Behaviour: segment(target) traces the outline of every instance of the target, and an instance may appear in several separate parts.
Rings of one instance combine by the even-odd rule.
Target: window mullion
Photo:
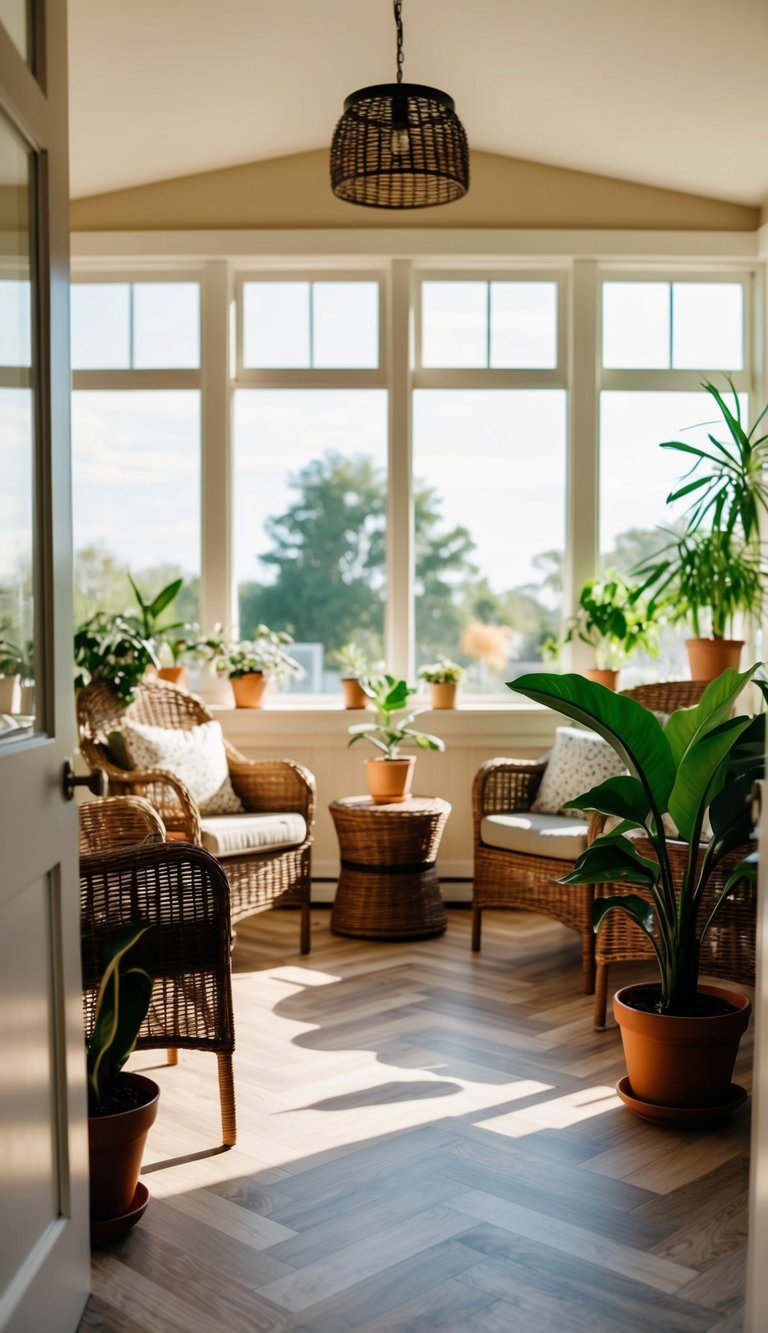
[[[200,603],[201,624],[208,629],[217,622],[228,626],[236,621],[236,591],[233,587],[232,568],[232,444],[230,424],[231,387],[229,382],[230,302],[232,297],[228,262],[217,260],[206,263],[202,294],[202,321],[201,486],[201,576]]]
[[[386,361],[390,378],[388,450],[387,553],[386,656],[389,669],[398,676],[411,678],[414,668],[414,573],[415,561],[412,483],[411,306],[411,265],[408,260],[393,260],[390,282],[390,298],[387,319],[388,344]]]
[[[566,543],[563,590],[563,615],[566,619],[575,613],[579,592],[585,581],[596,573],[599,561],[598,500],[599,468],[599,426],[598,367],[599,345],[599,286],[596,262],[589,260],[576,260],[572,275],[571,326],[569,344],[569,423],[567,447],[567,486]],[[571,660],[562,662],[566,669],[582,669],[592,664],[589,648],[577,640],[564,651],[570,653]]]

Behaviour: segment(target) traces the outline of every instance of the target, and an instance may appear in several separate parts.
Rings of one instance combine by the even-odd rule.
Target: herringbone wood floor
[[[215,1057],[181,1053],[179,1066],[154,1069],[162,1090],[158,1121],[151,1134],[144,1177],[154,1196],[141,1223],[127,1238],[94,1254],[93,1292],[80,1329],[164,1333],[447,1329],[531,1333],[734,1333],[742,1327],[749,1102],[725,1129],[685,1131],[647,1126],[623,1107],[612,1089],[623,1068],[618,1030],[592,1031],[590,998],[581,994],[578,937],[544,918],[510,912],[485,914],[483,955],[469,953],[469,913],[455,910],[443,938],[404,945],[349,941],[330,934],[330,913],[315,912],[312,955],[298,957],[296,916],[273,911],[240,924],[235,955],[236,1063],[239,1139],[236,1150],[220,1153]],[[736,1079],[748,1086],[751,1042],[744,1040]],[[618,983],[638,974],[628,969],[611,978]],[[134,1066],[158,1064],[146,1053]]]

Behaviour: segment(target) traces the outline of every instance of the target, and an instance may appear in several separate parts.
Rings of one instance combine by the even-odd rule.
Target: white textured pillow
[[[242,812],[244,808],[230,781],[221,727],[217,721],[210,721],[188,729],[155,727],[125,718],[122,725],[129,757],[133,766],[142,769],[165,769],[185,783],[198,805],[202,815],[225,814]]]
[[[531,807],[536,813],[562,814],[579,819],[584,819],[582,812],[574,809],[563,809],[565,802],[579,796],[609,778],[626,773],[626,768],[612,748],[595,732],[564,726],[556,729],[555,741],[539,789]]]

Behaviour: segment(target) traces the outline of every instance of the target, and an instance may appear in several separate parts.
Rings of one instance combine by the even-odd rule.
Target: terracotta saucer
[[[115,1218],[91,1222],[90,1231],[91,1243],[95,1245],[107,1243],[123,1236],[139,1221],[146,1209],[149,1202],[150,1196],[147,1186],[140,1181],[137,1185],[136,1190],[128,1210],[123,1214]]]
[[[616,1085],[616,1091],[621,1100],[638,1116],[655,1123],[678,1124],[682,1126],[716,1124],[726,1121],[736,1108],[742,1104],[748,1095],[746,1089],[731,1082],[726,1102],[716,1106],[691,1107],[665,1106],[645,1101],[635,1096],[631,1091],[628,1075],[624,1075]]]

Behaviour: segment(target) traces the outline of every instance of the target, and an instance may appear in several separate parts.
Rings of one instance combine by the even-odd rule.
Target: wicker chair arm
[[[548,761],[548,755],[535,760],[507,758],[496,758],[485,762],[477,772],[473,785],[473,816],[476,842],[479,838],[479,831],[482,818],[487,815],[516,809],[521,810],[529,809],[538,789]]]
[[[230,775],[233,787],[248,811],[294,811],[303,815],[309,828],[313,823],[315,807],[315,780],[313,774],[301,764],[288,760],[256,760],[247,758],[228,742],[225,742]]]
[[[167,825],[183,832],[188,842],[200,846],[202,839],[199,807],[185,783],[172,773],[162,768],[149,770],[132,769],[128,770],[111,766],[110,775],[110,794],[131,794],[145,797]],[[168,802],[168,789],[172,791],[176,800]]]

